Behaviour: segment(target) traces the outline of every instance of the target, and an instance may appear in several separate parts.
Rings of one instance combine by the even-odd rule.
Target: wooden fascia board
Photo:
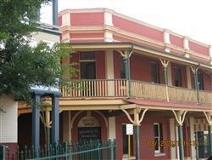
[[[205,112],[210,111],[212,110],[210,108],[206,109],[196,108],[192,109],[188,108],[175,108],[171,106],[169,108],[167,107],[158,106],[156,107],[150,106],[138,105],[140,108],[145,109],[149,109],[151,112],[151,110],[154,111],[162,110],[160,111],[170,111],[174,110],[178,111],[182,111],[182,110],[190,112],[202,112],[207,111]]]
[[[83,43],[85,44],[71,44],[71,47],[70,48],[74,51],[79,51],[89,49],[87,50],[94,49],[92,50],[105,49],[130,49],[132,48],[132,44],[128,43],[130,44],[119,43],[121,44],[113,43],[100,43],[102,44],[98,43],[89,44]]]
[[[103,106],[101,107],[106,106],[104,107],[108,106],[121,105],[128,104],[123,100],[70,100],[72,99],[68,100],[63,100],[61,99],[59,103],[60,106]]]
[[[60,110],[63,111],[80,111],[78,110],[82,111],[93,110],[93,111],[100,110],[120,110],[120,108],[118,104],[117,106],[115,105],[111,106],[60,106]]]
[[[158,56],[156,57],[160,56],[163,57],[167,59],[174,60],[181,62],[188,63],[192,65],[200,65],[200,67],[201,67],[212,70],[212,66],[207,65],[197,62],[195,62],[191,60],[184,58],[174,55],[168,54],[170,53],[165,53],[158,51],[153,50],[144,48],[136,45],[134,45],[133,49],[139,51],[145,52],[149,54],[145,54],[147,55],[152,54],[154,56]]]

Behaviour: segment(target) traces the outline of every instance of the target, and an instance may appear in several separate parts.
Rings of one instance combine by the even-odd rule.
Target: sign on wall
[[[126,135],[133,135],[133,124],[126,124]]]

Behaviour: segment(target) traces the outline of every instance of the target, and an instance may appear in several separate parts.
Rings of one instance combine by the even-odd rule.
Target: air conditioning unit
[[[0,160],[6,160],[6,146],[2,145],[0,145]]]

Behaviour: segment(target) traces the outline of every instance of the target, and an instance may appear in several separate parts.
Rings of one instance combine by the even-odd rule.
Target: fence
[[[76,143],[76,144],[65,143],[57,145],[45,145],[39,149],[36,156],[36,154],[35,150],[33,147],[29,147],[25,146],[24,147],[23,149],[18,148],[16,155],[12,155],[7,152],[7,156],[6,160],[35,160],[87,160],[115,160],[115,151],[116,145],[114,140],[109,140],[104,142],[96,141],[92,141]]]

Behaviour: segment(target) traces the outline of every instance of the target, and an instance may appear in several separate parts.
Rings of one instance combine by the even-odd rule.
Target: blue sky
[[[207,44],[212,44],[212,0],[59,0],[59,11],[64,9],[83,8],[109,8],[126,15],[157,26],[171,30],[174,32],[190,37],[198,41],[203,42]],[[42,8],[41,13],[41,21],[47,23],[51,23],[51,5]]]

